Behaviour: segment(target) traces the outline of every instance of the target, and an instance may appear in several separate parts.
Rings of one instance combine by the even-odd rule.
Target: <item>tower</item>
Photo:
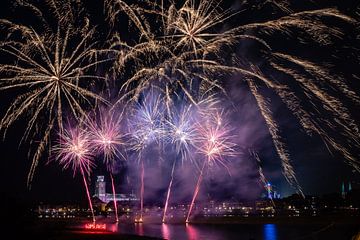
[[[348,192],[351,192],[352,190],[352,186],[350,181],[349,180],[348,188]]]
[[[106,201],[106,183],[104,179],[104,176],[97,176],[97,179],[95,189],[95,196],[97,197],[104,202]]]
[[[271,195],[272,191],[272,187],[270,183],[267,183],[265,186],[265,187],[267,191],[267,197],[270,199],[272,199],[272,193]]]
[[[345,190],[345,186],[344,182],[342,182],[341,193],[342,198],[345,198],[346,193]]]

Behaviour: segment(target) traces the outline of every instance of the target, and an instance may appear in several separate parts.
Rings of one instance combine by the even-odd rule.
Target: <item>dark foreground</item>
[[[121,240],[126,239],[131,240],[158,239],[181,240],[195,240],[199,239],[210,240],[231,240],[235,239],[244,240],[294,240],[298,239],[309,240],[360,240],[360,219],[347,218],[319,218],[271,219],[251,218],[246,220],[232,219],[198,219],[197,223],[186,224],[173,222],[169,224],[150,223],[150,222],[140,224],[129,222],[114,223],[113,218],[98,218],[97,223],[100,228],[96,229],[85,227],[92,223],[87,219],[37,219],[19,224],[15,224],[11,225],[11,231],[15,239],[50,239],[57,240],[74,239],[95,240],[99,239],[103,240],[112,239]]]

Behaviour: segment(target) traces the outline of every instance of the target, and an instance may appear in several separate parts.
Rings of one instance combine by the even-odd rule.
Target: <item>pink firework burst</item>
[[[93,161],[94,155],[92,149],[92,143],[89,135],[82,129],[78,128],[72,129],[64,129],[63,133],[59,136],[60,138],[58,144],[52,149],[56,154],[56,160],[62,165],[64,169],[71,168],[74,174],[79,170],[88,174],[90,173],[92,167],[96,166]]]
[[[107,167],[110,172],[112,171],[116,160],[120,158],[120,157],[125,160],[126,159],[118,147],[126,145],[124,139],[126,134],[124,134],[121,128],[121,116],[117,116],[113,113],[109,113],[107,114],[101,114],[98,120],[90,120],[88,124],[90,132],[90,137],[96,154],[103,154],[104,158],[103,159],[104,163]]]
[[[233,137],[231,133],[232,131],[228,124],[224,121],[223,112],[216,111],[215,113],[211,113],[207,116],[204,116],[206,119],[205,123],[197,123],[197,148],[200,153],[207,157],[207,163],[210,167],[215,164],[221,164],[226,168],[225,157],[234,156],[236,153],[234,149],[236,144],[231,141]]]
[[[79,128],[69,129],[71,130],[66,129],[60,134],[60,138],[58,143],[53,149],[56,154],[56,160],[62,165],[64,169],[71,167],[73,171],[74,175],[79,169],[82,176],[92,216],[93,221],[95,222],[95,217],[90,194],[85,174],[89,175],[92,167],[94,167],[92,146],[91,142],[90,137],[83,129]]]
[[[189,209],[186,220],[187,224],[190,220],[190,218],[195,201],[200,190],[201,183],[203,179],[204,172],[208,166],[210,167],[216,164],[219,164],[223,166],[229,171],[225,161],[226,157],[237,155],[234,149],[235,145],[231,140],[232,139],[231,130],[228,126],[224,121],[223,112],[217,111],[209,111],[206,115],[202,114],[203,118],[201,122],[198,122],[197,126],[198,130],[198,142],[197,147],[199,152],[206,157],[203,161],[198,178],[191,203]]]

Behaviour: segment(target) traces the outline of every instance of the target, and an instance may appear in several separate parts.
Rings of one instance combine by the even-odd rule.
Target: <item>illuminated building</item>
[[[95,197],[99,198],[102,202],[107,203],[114,200],[114,195],[111,193],[106,193],[106,184],[104,176],[97,176],[97,180],[95,186],[95,192],[94,197]],[[135,194],[115,194],[115,200],[118,202],[130,202],[137,201],[139,200],[136,196]]]
[[[267,183],[265,186],[265,188],[267,192],[267,198],[270,199],[278,199],[280,198],[280,194],[276,191],[276,187],[270,183]]]
[[[265,187],[267,191],[267,198],[272,199],[271,190],[271,184],[269,183],[267,183]]]
[[[105,198],[106,198],[106,183],[104,179],[104,176],[97,176],[97,179],[95,189],[95,195],[93,195],[97,197],[101,200]]]
[[[350,180],[348,183],[348,188],[346,192],[346,189],[345,184],[346,183],[342,182],[341,189],[341,194],[342,198],[343,198],[345,199],[347,194],[352,191],[352,186]]]

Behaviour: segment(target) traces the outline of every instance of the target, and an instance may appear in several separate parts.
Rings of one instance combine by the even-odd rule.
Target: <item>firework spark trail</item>
[[[143,221],[143,213],[144,197],[144,178],[145,172],[144,163],[142,159],[141,162],[141,181],[140,198],[140,215],[139,222],[142,223]]]
[[[164,135],[164,130],[162,126],[163,116],[162,112],[163,108],[160,97],[156,96],[154,92],[150,92],[152,93],[146,96],[143,102],[134,106],[132,117],[130,124],[132,129],[131,134],[132,136],[131,141],[131,149],[141,154],[144,149],[150,144],[154,142],[158,142],[160,138]]]
[[[96,220],[95,217],[92,203],[91,198],[88,187],[84,172],[82,168],[82,166],[80,166],[80,169],[82,176],[85,188],[88,200],[90,209],[91,210],[93,222],[97,221]]]
[[[224,113],[218,109],[213,109],[214,111],[205,110],[203,117],[204,119],[197,123],[198,134],[197,141],[198,146],[197,146],[199,153],[206,157],[201,168],[196,185],[193,196],[186,219],[186,223],[189,222],[193,207],[196,199],[200,190],[201,183],[203,178],[205,167],[212,167],[217,164],[222,166],[226,168],[230,174],[229,170],[227,167],[224,157],[228,157],[235,156],[236,154],[234,149],[235,145],[231,140],[232,138],[231,131],[226,122],[224,117]]]
[[[150,93],[146,95],[141,103],[137,103],[134,107],[131,116],[129,124],[131,128],[131,138],[130,149],[138,154],[137,160],[139,161],[140,167],[140,178],[141,183],[140,190],[140,205],[141,211],[140,222],[143,221],[144,188],[145,163],[142,154],[145,149],[151,144],[155,142],[159,143],[164,134],[163,123],[163,106],[158,94],[156,96],[153,88]]]
[[[171,173],[171,176],[167,191],[164,210],[163,215],[162,222],[165,222],[166,218],[167,211],[173,183],[175,170],[177,163],[179,157],[183,163],[185,161],[183,160],[192,161],[191,151],[195,150],[194,147],[196,136],[196,129],[195,124],[193,118],[195,113],[193,110],[194,106],[190,104],[189,106],[183,107],[181,111],[177,113],[171,115],[171,120],[167,121],[167,128],[169,132],[170,138],[170,143],[175,145],[176,156],[173,162]],[[206,99],[198,104],[198,107],[206,102],[210,103],[212,99]]]
[[[118,210],[117,206],[116,195],[114,183],[113,175],[110,171],[110,176],[112,185],[113,199],[114,203],[114,207],[116,219],[116,223],[117,222],[119,221],[118,214]]]
[[[191,160],[191,153],[194,147],[195,142],[196,138],[196,126],[195,128],[196,123],[194,115],[198,112],[194,111],[207,101],[208,104],[211,100],[204,100],[203,102],[199,102],[196,106],[191,104],[186,106],[181,106],[181,110],[177,111],[173,110],[170,116],[170,120],[165,120],[165,122],[167,133],[170,139],[170,144],[174,145],[175,151],[182,161],[187,160]]]
[[[167,191],[166,199],[165,203],[163,216],[162,218],[162,222],[165,223],[167,211],[170,197],[171,190],[174,177],[175,166],[176,164],[176,160],[174,160],[171,172],[171,177]]]
[[[90,137],[86,134],[84,130],[79,128],[75,129],[65,130],[60,134],[58,144],[54,146],[53,151],[55,154],[55,158],[59,163],[63,165],[63,169],[72,168],[74,176],[77,170],[79,170],[83,178],[84,184],[90,207],[92,214],[93,221],[95,221],[95,217],[90,195],[88,187],[86,180],[85,174],[89,175],[92,167],[94,167],[93,159],[94,155],[91,149],[92,147]]]
[[[214,0],[203,1],[187,0],[178,11],[170,11],[170,7],[166,17],[168,19],[166,29],[167,35],[163,38],[170,38],[173,42],[175,50],[180,49],[193,52],[197,57],[199,53],[206,53],[213,52],[226,42],[230,43],[232,40],[232,36],[228,34],[219,33],[212,30],[213,27],[222,23],[233,16],[229,10],[223,10],[219,8],[220,1],[216,3]]]
[[[106,166],[108,171],[112,172],[117,159],[125,159],[125,157],[120,150],[120,147],[126,146],[125,145],[124,137],[125,138],[127,134],[123,132],[122,125],[122,116],[116,116],[115,117],[116,113],[110,112],[105,112],[108,110],[100,111],[99,118],[100,119],[96,119],[96,113],[93,118],[87,118],[86,124],[90,132],[91,140],[94,147],[94,153],[102,154],[104,158],[103,161]]]
[[[197,182],[192,199],[188,212],[187,217],[185,222],[188,223],[189,223],[191,214],[194,206],[195,201],[199,192],[201,183],[203,178],[203,174],[205,166],[209,163],[206,162],[211,160],[208,159],[207,161],[205,160],[200,171]]]
[[[270,133],[272,137],[275,147],[282,161],[283,172],[287,179],[293,186],[297,187],[297,190],[303,195],[302,191],[298,183],[292,166],[290,162],[290,157],[288,152],[285,148],[285,146],[281,137],[279,134],[279,130],[277,125],[274,121],[270,110],[267,105],[266,101],[258,92],[257,86],[251,81],[249,81],[249,86],[252,92],[255,97],[261,112],[269,128]]]
[[[115,188],[114,183],[113,174],[115,162],[120,158],[126,159],[118,148],[125,144],[123,140],[124,136],[121,126],[122,115],[115,117],[115,113],[111,111],[107,113],[104,109],[103,111],[100,111],[100,116],[98,121],[96,118],[96,114],[94,114],[93,119],[88,119],[87,124],[90,131],[91,137],[92,142],[94,147],[94,151],[98,153],[103,155],[103,161],[107,168],[109,172],[111,180],[113,196],[115,213],[116,222],[119,222],[118,214]]]
[[[123,7],[119,7],[116,11],[113,6],[118,4],[127,5],[124,1],[116,0],[107,2],[109,10],[109,18],[114,19],[121,11],[128,15],[131,20],[135,19],[134,14],[140,14],[135,18],[139,19],[142,18],[148,20],[141,13],[150,13],[164,20],[163,24],[164,28],[157,28],[161,32],[151,29],[150,22],[144,23],[148,27],[144,28],[139,26],[134,22],[143,36],[152,34],[143,34],[144,29],[149,29],[153,32],[159,35],[135,45],[131,46],[117,37],[114,38],[114,43],[111,48],[119,57],[115,67],[120,72],[125,69],[126,62],[135,62],[135,70],[130,72],[131,77],[123,84],[122,89],[126,91],[121,95],[121,100],[132,95],[131,100],[136,100],[139,94],[148,88],[146,87],[159,81],[163,82],[165,86],[164,95],[169,96],[169,87],[173,91],[177,87],[183,91],[191,102],[195,105],[197,96],[193,96],[193,79],[197,78],[201,79],[201,91],[208,92],[210,88],[216,87],[223,90],[220,84],[212,78],[211,80],[205,75],[193,69],[203,69],[202,62],[200,55],[213,53],[216,52],[221,43],[230,42],[232,38],[231,34],[218,34],[214,32],[208,35],[207,30],[221,23],[231,16],[228,11],[222,15],[218,4],[213,1],[201,1],[198,6],[194,1],[187,1],[178,10],[173,2],[168,9],[162,8],[163,4],[159,5],[155,2],[153,4],[146,2],[150,5],[148,9],[143,8],[136,4],[130,6],[135,10],[130,13],[126,12]],[[168,107],[171,98],[167,97],[165,102]],[[131,89],[128,87],[135,85],[137,85],[135,89]],[[181,42],[180,45],[172,44]],[[120,47],[120,51],[115,49]],[[199,55],[199,59],[195,58]]]
[[[258,165],[259,170],[258,170],[260,178],[262,185],[263,186],[267,186],[267,183],[269,183],[266,178],[263,172],[263,170],[260,158],[256,152],[254,151],[249,151],[251,156],[254,157]],[[275,209],[275,203],[272,198],[270,199],[273,206]],[[266,187],[264,187],[265,189],[266,191]]]

